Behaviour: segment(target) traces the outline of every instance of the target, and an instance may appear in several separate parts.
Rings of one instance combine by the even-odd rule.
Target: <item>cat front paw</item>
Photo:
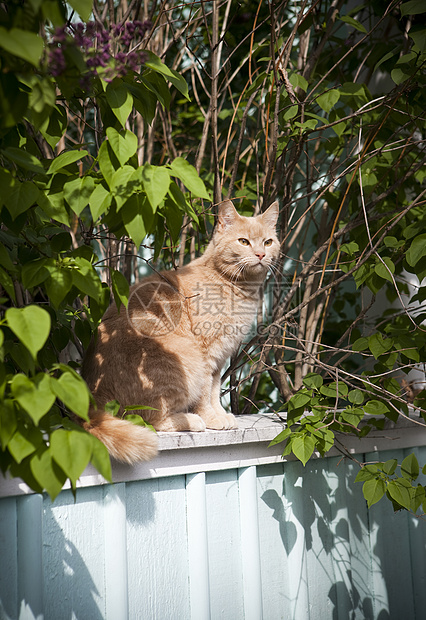
[[[208,429],[221,430],[228,430],[237,428],[237,422],[235,417],[233,414],[223,413],[208,416],[207,418],[204,417],[205,422]]]

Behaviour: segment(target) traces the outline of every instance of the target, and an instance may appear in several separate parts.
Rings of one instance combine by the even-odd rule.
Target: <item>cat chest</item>
[[[200,336],[206,341],[215,341],[231,353],[240,342],[249,336],[256,315],[258,302],[258,287],[249,294],[242,295],[219,285],[215,286],[210,283],[209,287],[205,286],[191,301],[192,330],[196,336]]]

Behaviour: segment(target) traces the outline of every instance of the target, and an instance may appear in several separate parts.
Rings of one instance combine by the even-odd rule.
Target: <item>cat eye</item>
[[[243,238],[239,238],[238,240],[242,245],[246,246],[250,245],[250,243],[248,239]]]
[[[271,246],[273,242],[273,240],[271,239],[267,239],[269,240],[265,240],[264,245],[265,246]]]

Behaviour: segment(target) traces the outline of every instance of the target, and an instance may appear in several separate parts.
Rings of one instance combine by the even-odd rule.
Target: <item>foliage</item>
[[[281,208],[280,225],[281,257],[265,289],[264,303],[250,341],[234,356],[224,378],[233,413],[249,413],[253,407],[278,411],[287,421],[274,443],[285,442],[283,450],[305,463],[316,450],[322,455],[343,444],[345,432],[361,436],[408,416],[421,427],[426,422],[424,301],[426,297],[425,134],[425,81],[426,15],[422,1],[379,0],[354,7],[345,0],[306,2],[241,2],[144,3],[113,3],[83,1],[15,2],[1,3],[0,90],[1,221],[2,351],[1,465],[4,470],[24,478],[35,490],[46,489],[54,498],[68,476],[73,486],[90,459],[108,479],[110,463],[102,445],[80,429],[73,416],[86,418],[90,397],[78,372],[80,358],[111,299],[119,306],[127,303],[128,284],[141,276],[150,257],[153,266],[177,267],[200,252],[213,222],[211,204],[232,196],[242,214],[256,213],[278,198]],[[362,463],[358,477],[370,506],[386,493],[396,508],[426,511],[424,487],[418,484],[419,465],[411,455],[402,462]]]
[[[137,160],[138,139],[127,127],[136,108],[147,126],[152,120],[160,103],[167,108],[174,88],[187,98],[186,80],[170,69],[151,51],[129,50],[149,32],[150,22],[137,20],[110,26],[99,21],[84,24],[72,20],[74,7],[85,20],[91,15],[92,3],[86,0],[65,6],[60,2],[11,2],[1,6],[2,29],[1,46],[1,180],[2,184],[0,241],[2,301],[1,342],[2,347],[0,431],[2,470],[21,477],[36,491],[46,490],[54,499],[68,477],[73,488],[89,460],[110,480],[110,462],[105,446],[78,426],[76,418],[88,419],[90,394],[78,371],[80,358],[110,301],[110,286],[116,305],[127,304],[129,282],[112,263],[108,264],[108,284],[96,268],[103,263],[101,239],[125,239],[136,251],[146,237],[154,232],[160,248],[166,233],[176,242],[185,213],[196,219],[192,204],[196,197],[209,199],[209,194],[194,168],[181,156],[159,166]],[[136,424],[142,420],[137,416],[129,416]]]

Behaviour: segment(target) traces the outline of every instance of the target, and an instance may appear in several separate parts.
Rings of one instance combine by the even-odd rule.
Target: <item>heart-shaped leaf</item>
[[[138,144],[137,136],[129,130],[124,130],[124,132],[118,132],[114,127],[107,127],[106,133],[111,147],[122,167],[136,152]]]
[[[61,490],[66,480],[66,476],[63,471],[55,461],[53,460],[50,448],[43,446],[32,456],[30,463],[30,469],[35,478],[42,488],[45,489],[50,496],[52,501],[54,500]]]
[[[144,188],[150,203],[154,212],[164,199],[169,189],[170,183],[170,176],[166,168],[154,166],[146,163],[142,170],[142,179]]]
[[[115,80],[107,84],[106,91],[106,98],[114,114],[124,128],[125,124],[133,106],[133,98],[128,89],[124,86],[122,82],[118,80]]]
[[[94,179],[89,176],[88,177],[76,178],[64,184],[64,196],[72,210],[79,216],[82,211],[89,203],[90,199],[95,187]]]
[[[56,462],[64,471],[74,485],[77,480],[83,472],[90,460],[93,448],[91,436],[84,431],[58,429],[51,434],[51,449],[53,458]]]
[[[28,413],[35,424],[37,425],[42,417],[49,411],[53,404],[56,397],[51,388],[50,376],[44,373],[40,373],[35,376],[33,380],[20,373],[15,375],[11,383],[11,390],[14,397],[21,406]]]
[[[52,378],[52,388],[58,398],[74,413],[84,419],[88,421],[89,394],[87,386],[83,379],[69,372],[64,372],[58,380]]]
[[[51,321],[49,313],[39,306],[31,305],[23,308],[9,308],[5,314],[8,326],[30,352],[35,360],[38,352],[44,345],[50,332]]]

